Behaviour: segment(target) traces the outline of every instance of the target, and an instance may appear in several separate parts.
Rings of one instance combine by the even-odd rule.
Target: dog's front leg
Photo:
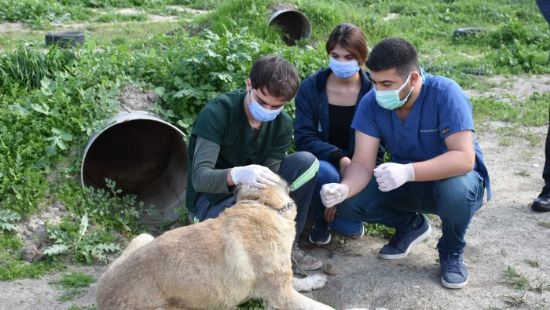
[[[324,287],[327,281],[327,279],[325,275],[319,274],[314,274],[308,276],[304,278],[299,278],[293,277],[293,287],[296,291],[301,292],[306,292]]]
[[[301,294],[292,288],[288,288],[279,294],[275,294],[269,298],[265,298],[266,309],[289,310],[334,310],[334,308],[321,303],[314,300]]]

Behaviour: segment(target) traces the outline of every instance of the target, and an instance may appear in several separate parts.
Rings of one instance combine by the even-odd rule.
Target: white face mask
[[[274,120],[281,112],[283,109],[283,107],[277,108],[279,109],[272,110],[265,108],[258,103],[253,97],[252,95],[252,91],[251,90],[249,94],[251,102],[250,101],[249,110],[251,114],[254,119],[260,122],[266,122]]]
[[[399,94],[409,82],[411,74],[409,74],[407,78],[403,84],[396,90],[392,90],[378,91],[375,88],[375,93],[377,102],[381,107],[385,109],[392,110],[399,108],[407,102],[411,95],[414,88],[412,86],[408,95],[401,100]]]
[[[333,73],[339,78],[346,79],[351,77],[360,70],[359,69],[358,61],[354,59],[349,61],[340,61],[336,60],[332,57],[330,57],[329,62],[329,66]]]

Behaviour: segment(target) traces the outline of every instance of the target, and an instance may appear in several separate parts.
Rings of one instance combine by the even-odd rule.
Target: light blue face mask
[[[403,84],[398,89],[394,90],[390,90],[378,91],[375,89],[376,100],[381,107],[385,109],[392,110],[399,108],[407,102],[411,95],[414,88],[412,86],[409,94],[405,98],[401,99],[400,98],[399,94],[404,88],[408,83],[411,75],[410,73],[409,75]]]
[[[329,66],[333,73],[339,78],[346,79],[351,77],[360,70],[359,69],[358,61],[354,59],[349,61],[340,61],[336,60],[332,57],[329,57]]]
[[[277,108],[279,109],[273,110],[267,109],[261,106],[257,101],[253,99],[252,95],[252,91],[249,94],[251,101],[249,105],[249,110],[251,114],[254,119],[260,122],[268,122],[274,120],[280,113],[283,109],[283,107]]]

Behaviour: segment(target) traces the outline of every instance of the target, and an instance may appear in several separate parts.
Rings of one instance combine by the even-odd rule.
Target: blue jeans
[[[340,173],[338,168],[332,164],[326,161],[320,160],[320,163],[318,175],[311,203],[310,210],[310,215],[311,219],[316,227],[324,227],[328,225],[324,219],[324,212],[325,208],[321,201],[320,194],[321,189],[324,184],[333,183],[339,183],[341,179]]]
[[[316,160],[315,156],[308,152],[299,152],[286,156],[282,161],[278,173],[281,177],[291,184],[307,170],[313,165]],[[297,241],[304,228],[314,188],[317,178],[317,174],[299,187],[290,193],[290,197],[295,201],[297,208],[297,214],[295,219],[296,223],[296,239]],[[205,194],[199,194],[195,204],[196,208],[195,212],[192,216],[201,221],[219,216],[225,209],[234,205],[236,201],[235,194],[221,201],[212,205]]]
[[[310,217],[313,222],[315,228],[324,228],[328,227],[328,223],[324,220],[324,214],[325,208],[321,201],[320,194],[321,189],[324,184],[340,182],[341,178],[339,169],[334,165],[326,161],[320,160],[320,164],[317,181],[315,185],[315,188],[310,209]],[[354,220],[351,223],[340,221],[340,225],[336,227],[331,227],[332,229],[341,234],[346,235],[352,235],[357,232],[350,229],[355,229],[355,223],[362,225],[359,220]],[[335,220],[336,218],[343,219],[336,214]],[[335,221],[334,223],[339,221]]]
[[[466,244],[465,237],[467,228],[475,212],[482,206],[484,191],[484,182],[477,172],[473,171],[463,175],[437,181],[427,182],[409,182],[394,190],[387,192],[380,191],[375,178],[371,179],[368,185],[357,195],[346,200],[337,206],[337,213],[344,218],[359,220],[370,223],[379,223],[402,232],[410,231],[420,224],[421,216],[417,213],[429,213],[438,215],[442,222],[442,236],[437,245],[439,252],[450,253],[462,253]]]

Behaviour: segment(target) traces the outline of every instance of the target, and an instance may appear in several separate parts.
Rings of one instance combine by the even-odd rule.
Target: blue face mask
[[[413,87],[411,89],[408,95],[404,99],[400,99],[399,93],[402,91],[409,81],[410,77],[410,73],[409,75],[403,84],[398,88],[400,89],[392,90],[378,91],[375,89],[376,100],[381,107],[385,109],[392,110],[399,108],[407,102],[410,97],[412,93]]]
[[[329,62],[329,66],[333,73],[339,78],[346,79],[351,77],[356,73],[359,71],[359,66],[357,60],[354,59],[349,61],[338,61],[331,57],[328,58],[330,58]]]
[[[252,95],[252,91],[249,94],[251,101],[249,105],[249,110],[251,114],[254,119],[260,122],[268,122],[274,120],[280,113],[283,109],[283,107],[277,108],[279,109],[273,110],[267,109],[261,106],[257,101],[253,99]]]

